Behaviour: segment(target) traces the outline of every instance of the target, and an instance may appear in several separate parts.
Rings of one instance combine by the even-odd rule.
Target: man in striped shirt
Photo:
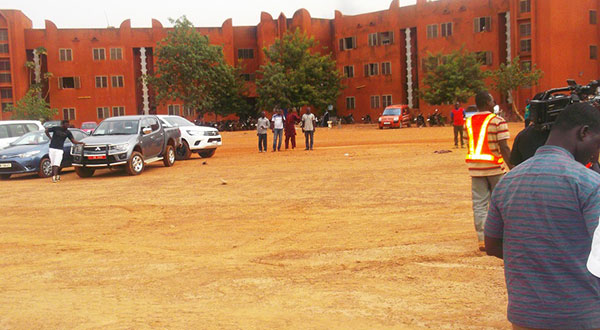
[[[467,120],[464,138],[469,148],[469,154],[467,158],[468,168],[472,183],[472,198],[474,222],[480,251],[485,251],[484,238],[484,227],[487,215],[490,197],[494,188],[504,174],[503,164],[509,167],[513,166],[509,163],[510,155],[510,149],[507,142],[510,137],[508,126],[503,118],[492,114],[495,102],[491,94],[483,90],[476,95],[476,104],[479,112]],[[496,160],[485,160],[486,156]],[[487,130],[487,134],[480,131]]]
[[[496,187],[493,194],[485,229],[486,253],[504,259],[506,284],[508,293],[508,318],[513,324],[514,329],[600,329],[600,280],[592,275],[585,267],[600,214],[600,175],[582,165],[597,160],[600,147],[600,112],[588,103],[575,103],[562,111],[553,126],[546,145],[538,149],[535,156],[524,162],[505,176]]]

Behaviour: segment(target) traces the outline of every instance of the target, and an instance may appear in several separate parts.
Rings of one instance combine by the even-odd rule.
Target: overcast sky
[[[259,24],[261,11],[269,12],[276,19],[282,11],[290,19],[298,8],[306,8],[314,18],[333,18],[336,8],[344,14],[351,15],[388,9],[392,0],[235,0],[144,0],[108,0],[100,1],[78,0],[1,0],[0,9],[19,9],[32,20],[34,28],[43,28],[45,19],[51,20],[60,28],[103,28],[109,25],[118,27],[126,19],[131,19],[132,27],[150,27],[152,18],[158,19],[165,26],[171,26],[167,18],[177,18],[185,14],[196,27],[219,27],[227,18],[232,18],[235,26]],[[400,0],[401,5],[407,5],[414,4],[416,0]]]

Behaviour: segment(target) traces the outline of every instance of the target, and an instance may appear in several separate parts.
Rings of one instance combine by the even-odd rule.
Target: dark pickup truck
[[[162,125],[156,116],[148,115],[139,116],[126,116],[109,118],[101,122],[91,135],[83,139],[83,145],[75,145],[71,148],[72,162],[76,172],[81,177],[92,177],[96,169],[118,167],[123,166],[129,175],[138,175],[142,173],[146,164],[162,160],[165,166],[170,167],[175,163],[175,150],[179,147],[181,134],[178,128],[169,128]]]

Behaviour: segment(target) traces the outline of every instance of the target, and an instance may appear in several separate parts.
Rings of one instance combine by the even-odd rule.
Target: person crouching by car
[[[74,144],[84,144],[76,140],[75,139],[72,133],[68,130],[70,126],[69,120],[64,120],[61,122],[61,126],[57,126],[45,129],[45,133],[51,140],[49,148],[49,156],[52,167],[52,182],[56,183],[56,182],[60,181],[60,177],[59,172],[61,163],[63,158],[64,148],[64,143],[67,137]]]

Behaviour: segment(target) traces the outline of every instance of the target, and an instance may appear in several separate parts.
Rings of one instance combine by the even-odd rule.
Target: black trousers
[[[454,128],[454,142],[455,146],[458,146],[458,135],[460,135],[460,140],[461,146],[464,146],[463,133],[463,126],[453,126]]]
[[[259,151],[267,151],[267,135],[266,133],[264,134],[257,134],[258,136],[258,143]]]

